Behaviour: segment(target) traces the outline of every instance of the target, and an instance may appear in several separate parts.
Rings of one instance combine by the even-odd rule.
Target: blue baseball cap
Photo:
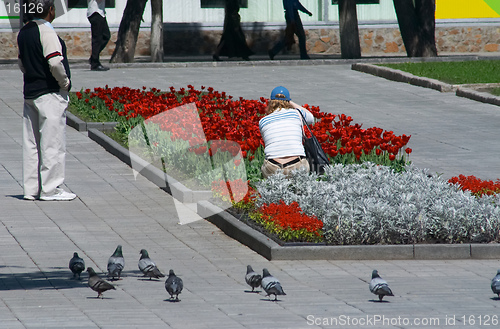
[[[291,100],[289,91],[284,87],[283,86],[279,86],[277,87],[276,87],[272,90],[270,98],[272,100],[285,100],[289,101]]]

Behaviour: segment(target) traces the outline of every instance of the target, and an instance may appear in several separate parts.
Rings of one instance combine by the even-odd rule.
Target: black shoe
[[[109,67],[105,67],[101,65],[97,65],[99,66],[91,67],[92,72],[93,71],[108,71],[109,69]]]
[[[303,60],[307,60],[312,59],[307,55],[302,56],[300,57],[302,61]]]
[[[272,50],[269,50],[268,53],[270,59],[273,60],[275,55],[273,54]]]
[[[222,61],[218,55],[214,54],[213,56],[213,60],[216,61]]]

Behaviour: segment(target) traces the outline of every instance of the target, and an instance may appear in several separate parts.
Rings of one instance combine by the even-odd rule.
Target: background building
[[[436,40],[438,52],[498,52],[500,48],[500,0],[436,0]],[[224,18],[224,0],[164,0],[163,11],[166,55],[211,55],[218,43],[222,29]],[[392,0],[359,0],[357,8],[362,52],[363,56],[387,54],[404,54],[405,50],[397,24],[397,20]],[[279,37],[284,28],[282,0],[241,0],[240,15],[249,46],[258,54],[266,54],[268,49]],[[331,55],[340,54],[338,30],[338,9],[337,0],[301,0],[302,4],[313,13],[312,17],[301,15],[307,35],[307,45],[309,53]],[[85,57],[90,51],[90,25],[86,17],[86,0],[56,0],[57,12],[58,16],[53,23],[61,36],[67,41],[70,57]],[[0,58],[17,58],[15,38],[19,27],[18,0],[0,0]],[[116,35],[127,0],[107,0],[107,19],[113,34],[112,41],[116,39]],[[149,55],[149,29],[151,18],[151,7],[148,1],[144,15],[136,55]],[[111,54],[115,43],[109,42],[107,53]],[[292,53],[299,51],[293,47]]]

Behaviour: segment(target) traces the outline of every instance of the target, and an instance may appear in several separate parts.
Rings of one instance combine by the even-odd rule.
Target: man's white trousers
[[[68,105],[69,99],[67,92],[45,94],[35,99],[25,99],[23,115],[23,179],[24,195],[37,197],[41,195],[51,195],[55,193],[57,187],[63,184],[65,175],[66,135],[66,109]]]

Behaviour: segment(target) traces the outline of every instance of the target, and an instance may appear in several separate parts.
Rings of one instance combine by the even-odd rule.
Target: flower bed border
[[[103,131],[110,131],[114,129],[118,122],[86,122],[82,120],[70,112],[67,111],[66,114],[67,115],[66,120],[66,124],[71,127],[79,131],[87,131],[90,129],[97,129]]]
[[[119,144],[98,129],[85,125],[88,130],[88,136],[106,150],[130,166],[133,161],[140,164],[145,168],[139,173],[182,203],[197,203],[197,214],[211,222],[232,238],[247,246],[269,260],[404,260],[417,259],[421,260],[440,259],[500,259],[500,244],[496,243],[484,244],[426,244],[404,245],[363,245],[341,246],[312,245],[308,244],[300,245],[292,244],[281,246],[270,238],[252,228],[217,206],[206,200],[212,196],[211,191],[193,191]],[[104,123],[96,123],[97,128],[104,129],[112,124]],[[68,121],[68,125],[73,127]]]
[[[410,73],[400,70],[371,64],[361,63],[355,63],[351,65],[351,69],[357,71],[373,75],[394,81],[408,83],[413,85],[436,90],[442,92],[455,92],[455,96],[467,98],[472,100],[494,105],[500,106],[500,97],[484,92],[474,90],[474,84],[459,85],[449,84],[435,79],[424,77],[416,76]],[[481,86],[496,85],[498,84],[476,84],[476,86]]]
[[[438,80],[425,77],[416,76],[410,73],[400,70],[387,67],[370,64],[360,63],[355,63],[350,66],[352,70],[358,71],[385,78],[386,79],[394,81],[407,83],[418,86],[432,89],[437,90],[441,92],[449,92],[456,91],[457,86],[450,84],[448,84]]]
[[[215,225],[229,236],[247,246],[269,260],[408,260],[412,259],[419,260],[446,259],[495,259],[500,258],[500,244],[495,243],[487,244],[423,244],[401,245],[359,245],[343,246],[305,245],[301,246],[293,245],[287,245],[281,246],[270,238],[250,227],[222,209],[208,201],[201,201],[197,203],[197,213]]]

